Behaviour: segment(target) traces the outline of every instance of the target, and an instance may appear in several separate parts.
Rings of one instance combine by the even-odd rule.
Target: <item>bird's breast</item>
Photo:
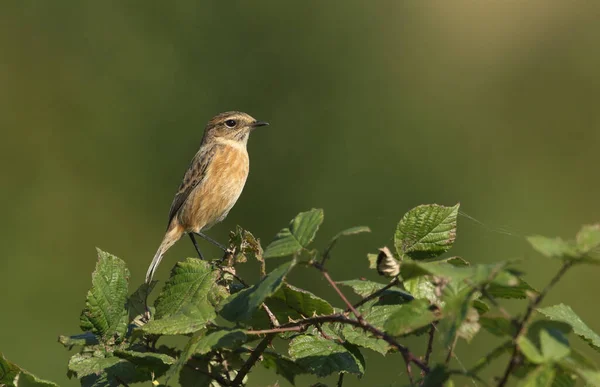
[[[215,150],[211,161],[206,170],[206,175],[201,184],[194,189],[190,198],[189,208],[190,210],[186,217],[187,229],[199,232],[223,220],[239,198],[245,184],[249,171],[249,158],[245,147],[240,147],[228,145],[220,145]]]

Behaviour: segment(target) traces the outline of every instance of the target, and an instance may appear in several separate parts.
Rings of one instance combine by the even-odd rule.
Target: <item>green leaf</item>
[[[152,372],[139,368],[129,361],[115,357],[87,356],[81,354],[77,354],[71,357],[68,366],[69,371],[76,375],[80,379],[82,379],[82,385],[97,386],[117,386],[122,385],[122,382],[131,383],[146,381],[152,379]]]
[[[97,345],[99,342],[97,336],[90,332],[85,332],[85,333],[78,335],[69,336],[65,336],[61,335],[58,339],[59,343],[68,348],[75,346],[86,346]]]
[[[7,360],[1,352],[0,355],[0,386],[29,387],[58,387],[58,385],[52,382],[46,380],[40,379],[17,365]]]
[[[82,312],[80,319],[81,330],[91,332],[99,336],[103,342],[110,342],[116,335],[118,340],[125,335],[127,327],[127,311],[126,304],[128,292],[128,286],[129,272],[124,261],[110,254],[97,249],[98,253],[98,261],[95,270],[92,275],[92,288],[88,291],[85,308]]]
[[[521,383],[519,385],[523,387],[551,387],[553,382],[556,372],[553,366],[547,365],[543,365],[538,367],[533,371],[528,374],[525,380]]]
[[[431,323],[436,320],[436,316],[429,310],[430,306],[428,302],[424,300],[414,300],[414,301],[398,306],[398,310],[389,317],[384,325],[385,331],[391,335],[396,336],[405,335]]]
[[[140,368],[144,368],[153,373],[157,377],[165,373],[169,368],[169,367],[175,363],[175,359],[169,355],[151,352],[140,352],[128,350],[117,350],[113,353],[118,357],[127,360],[133,364]]]
[[[348,236],[366,232],[371,232],[370,228],[366,226],[357,226],[344,230],[340,232],[331,239],[324,252],[324,257],[328,258],[333,247],[337,244],[338,239],[343,236]]]
[[[557,372],[553,382],[552,387],[573,387],[576,385],[577,375],[573,373],[566,371],[561,368],[558,368]]]
[[[184,367],[179,373],[179,383],[181,387],[215,387],[220,385],[207,374],[211,372],[209,361],[205,359],[192,359],[190,362],[191,367]]]
[[[275,352],[267,351],[263,353],[263,360],[261,363],[264,367],[268,369],[272,369],[278,374],[282,376],[287,380],[293,385],[295,385],[295,376],[306,373],[306,371],[295,362],[291,359],[277,353]]]
[[[185,365],[193,355],[203,355],[213,350],[221,349],[225,348],[229,350],[235,350],[248,340],[243,331],[239,330],[218,329],[207,333],[203,332],[198,332],[189,340],[176,363],[168,370],[165,384],[168,385],[168,382],[176,375],[181,374]]]
[[[438,330],[444,333],[445,340],[443,345],[448,348],[454,341],[456,335],[464,334],[465,339],[470,340],[474,334],[478,332],[480,326],[478,322],[478,313],[472,308],[472,304],[474,297],[474,290],[467,286],[461,287],[454,284],[448,284],[443,291],[443,299],[444,303],[443,310],[444,318],[438,326]],[[466,322],[466,325],[461,333],[461,328]],[[467,321],[469,316],[472,321]]]
[[[162,318],[158,320],[152,320],[147,323],[137,330],[146,334],[163,335],[179,335],[193,333],[202,329],[206,326],[207,321],[205,313],[198,312],[197,309],[190,309],[181,311],[173,315]]]
[[[219,274],[218,270],[214,270],[209,263],[195,258],[187,258],[186,260],[178,262],[174,267],[169,278],[155,303],[156,311],[155,319],[160,319],[165,317],[174,315],[185,310],[191,313],[190,310],[194,310],[194,315],[203,315],[205,322],[215,317],[214,308],[210,301],[209,296],[215,286]]]
[[[341,339],[357,346],[373,350],[385,356],[390,349],[390,345],[385,341],[372,336],[371,334],[359,328],[344,324],[342,324],[341,329],[337,330],[338,335]]]
[[[163,334],[167,335],[191,333],[203,328],[207,322],[216,317],[214,301],[215,294],[219,294],[221,288],[215,283],[220,273],[207,262],[194,258],[187,258],[186,260],[178,262],[173,269],[170,277],[155,303],[156,310],[155,319],[144,325],[140,330],[149,334]]]
[[[439,301],[435,291],[435,286],[431,282],[429,278],[425,277],[417,277],[412,279],[403,281],[403,285],[408,292],[416,299],[423,299],[427,300],[431,303],[436,303]]]
[[[401,266],[401,275],[404,281],[422,276],[431,275],[445,278],[455,281],[462,281],[471,286],[476,286],[489,283],[494,283],[504,286],[515,286],[519,285],[519,279],[507,269],[506,271],[507,262],[502,262],[491,264],[484,264],[464,266],[457,266],[444,261],[430,262],[405,261]]]
[[[586,341],[590,346],[600,352],[600,336],[588,327],[574,311],[568,305],[560,304],[544,308],[537,309],[537,311],[554,321],[561,321],[568,324],[572,327],[575,334],[576,334]]]
[[[376,282],[364,280],[348,280],[346,281],[338,281],[336,284],[350,287],[356,294],[362,297],[366,297],[380,290],[387,285]],[[394,286],[381,293],[380,298],[392,300],[392,299],[397,303],[412,301],[414,298],[411,294],[398,287]]]
[[[549,238],[535,235],[537,236],[533,236],[527,237],[527,239],[534,249],[545,256],[553,258],[568,259],[579,258],[580,254],[575,244],[560,238]]]
[[[529,292],[533,292],[537,293],[537,291],[533,288],[526,282],[520,278],[518,278],[518,284],[515,286],[505,286],[494,283],[490,284],[487,289],[487,293],[491,296],[497,299],[523,299],[527,298]]]
[[[293,286],[284,282],[280,289],[265,301],[270,310],[280,323],[284,323],[292,319],[296,320],[305,317],[310,317],[314,315],[321,315],[332,314],[334,311],[333,307],[326,301],[310,292]],[[254,314],[251,320],[248,324],[253,327],[269,327],[271,323],[268,317],[264,311],[259,309]]]
[[[211,331],[196,341],[192,351],[195,354],[203,355],[217,349],[223,349],[234,350],[238,348],[248,340],[247,336],[242,330],[236,329],[231,330],[227,329],[220,329]]]
[[[453,244],[456,236],[457,219],[459,204],[449,207],[434,204],[432,205],[422,205],[414,208],[405,214],[398,224],[394,237],[396,250],[399,256],[407,255],[414,259],[421,259],[439,256],[449,250]]]
[[[282,257],[294,254],[306,247],[312,242],[323,220],[324,216],[322,209],[313,209],[309,211],[300,213],[290,222],[289,226],[279,231],[274,240],[267,247],[264,253],[264,258]]]
[[[339,372],[356,374],[360,376],[364,374],[365,361],[357,347],[348,343],[341,343],[325,339],[319,336],[305,335],[299,335],[290,341],[289,346],[289,353],[292,359],[303,368],[316,375],[322,377]]]
[[[513,337],[516,332],[514,324],[510,321],[503,317],[480,317],[479,322],[484,329],[489,332],[496,336],[500,337],[504,337],[508,336]]]
[[[435,387],[444,386],[444,384],[448,379],[450,375],[446,367],[440,364],[435,366],[424,379],[424,380],[421,386],[424,387]]]
[[[263,302],[280,288],[286,275],[288,274],[295,264],[295,259],[280,266],[272,271],[257,284],[247,289],[245,289],[229,297],[221,308],[219,312],[222,317],[230,321],[245,321],[250,319]]]
[[[561,322],[545,320],[539,320],[531,324],[525,336],[520,336],[517,342],[524,355],[532,362],[536,364],[541,364],[558,361],[568,355],[571,351],[566,335],[571,329],[569,325]]]
[[[127,303],[129,316],[129,321],[133,321],[146,313],[146,304],[148,296],[154,288],[158,281],[155,280],[148,284],[144,282],[143,284],[139,286],[129,298]]]
[[[576,237],[576,242],[578,250],[583,254],[587,254],[599,248],[600,246],[600,224],[595,224],[593,225],[586,225],[581,228]]]

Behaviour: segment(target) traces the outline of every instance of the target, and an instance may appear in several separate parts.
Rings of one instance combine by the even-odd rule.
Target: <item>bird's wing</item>
[[[185,174],[182,182],[173,200],[169,214],[169,220],[167,228],[170,226],[171,222],[196,186],[202,183],[206,175],[207,168],[214,155],[214,147],[201,147],[192,160]]]

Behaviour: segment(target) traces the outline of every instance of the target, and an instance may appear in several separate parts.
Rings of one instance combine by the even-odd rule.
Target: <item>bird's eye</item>
[[[232,128],[236,126],[236,121],[232,119],[230,119],[225,121],[225,125],[230,128]]]

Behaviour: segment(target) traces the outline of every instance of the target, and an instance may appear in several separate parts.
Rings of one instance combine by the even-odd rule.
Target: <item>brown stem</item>
[[[513,337],[514,349],[503,376],[498,384],[498,387],[504,387],[518,363],[519,348],[517,342],[519,338],[524,332],[528,322],[534,311],[551,289],[574,264],[574,261],[565,261],[561,268],[548,284],[529,305],[523,318],[518,324],[515,335]]]
[[[409,380],[411,386],[414,386],[414,379],[412,373],[412,369],[410,363],[411,360],[406,353],[402,353],[403,358],[405,363],[407,373]],[[422,372],[425,372],[423,369]]]
[[[392,337],[364,321],[362,322],[349,318],[341,314],[333,314],[331,315],[318,316],[302,319],[297,321],[284,324],[277,328],[265,330],[249,330],[244,332],[249,335],[274,334],[291,331],[301,331],[305,330],[307,326],[324,323],[341,323],[354,326],[372,334],[376,337],[382,339],[402,353],[406,360],[415,364],[427,374],[430,368],[423,362],[411,353],[408,348],[399,343]]]
[[[251,354],[240,370],[231,384],[233,386],[240,386],[245,376],[255,364],[271,342],[275,336],[275,333],[271,333],[266,336],[257,346]]]
[[[424,362],[427,366],[429,363],[430,357],[433,350],[433,345],[437,322],[433,322],[431,325],[429,332],[429,337],[426,351],[424,359]],[[425,376],[425,372],[421,371],[421,376]]]
[[[445,364],[448,365],[454,353],[454,350],[458,339],[458,335],[456,335],[450,347],[449,348],[448,353],[445,360]]]
[[[359,322],[364,323],[364,320],[362,316],[356,309],[349,301],[341,291],[334,281],[332,279],[326,269],[320,264],[314,262],[313,266],[320,270],[325,278],[334,289],[339,296],[346,305],[349,310],[355,315]]]

